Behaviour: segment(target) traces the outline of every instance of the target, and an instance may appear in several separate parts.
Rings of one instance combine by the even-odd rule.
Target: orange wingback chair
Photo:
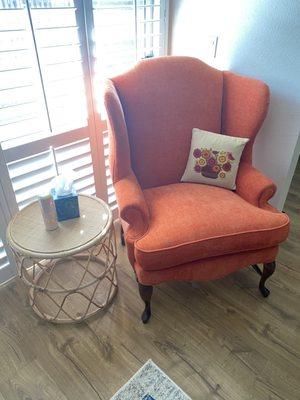
[[[154,285],[171,280],[200,281],[221,278],[241,268],[252,265],[261,276],[259,288],[265,298],[269,293],[264,281],[275,271],[275,261],[279,243],[287,238],[289,227],[288,216],[273,208],[268,202],[276,190],[275,184],[252,166],[252,149],[254,140],[266,115],[269,102],[269,91],[267,85],[257,80],[214,69],[197,59],[186,57],[162,57],[139,62],[135,68],[124,74],[107,81],[105,97],[110,137],[110,166],[129,257],[137,278],[141,297],[146,304],[142,317],[144,324],[151,316],[150,302]],[[180,182],[188,158],[193,127],[222,134],[250,138],[242,157],[238,174],[236,191],[207,185]],[[262,271],[257,267],[258,262],[265,264]]]

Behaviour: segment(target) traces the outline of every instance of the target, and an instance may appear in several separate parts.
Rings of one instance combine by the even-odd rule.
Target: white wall
[[[220,69],[226,69],[263,80],[270,86],[271,94],[271,102],[268,115],[254,146],[254,165],[275,181],[278,186],[278,191],[273,201],[274,205],[282,208],[294,170],[300,149],[299,133],[300,129],[300,0],[172,0],[170,13],[171,33],[170,49],[172,54],[179,55],[189,55],[208,60],[205,51],[212,35],[218,36],[217,58],[210,63]]]

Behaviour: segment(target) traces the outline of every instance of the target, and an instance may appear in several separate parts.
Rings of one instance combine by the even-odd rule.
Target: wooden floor
[[[300,189],[300,172],[298,167],[286,204],[286,209],[292,220],[292,227],[289,239],[281,248],[277,271],[269,281],[270,297],[264,300],[257,291],[258,275],[249,268],[236,273],[220,281],[199,284],[195,289],[189,283],[172,283],[162,285],[155,289],[153,300],[153,316],[151,322],[145,326],[139,320],[142,304],[138,296],[135,279],[126,259],[124,248],[119,251],[119,294],[108,312],[80,325],[56,326],[44,322],[34,315],[27,303],[25,288],[18,278],[0,289],[0,399],[34,399],[107,400],[151,357],[192,399],[255,400],[300,400],[300,267],[299,219]]]

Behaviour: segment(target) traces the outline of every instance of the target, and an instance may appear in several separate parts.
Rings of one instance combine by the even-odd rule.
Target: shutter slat
[[[78,190],[79,193],[83,193],[89,195],[96,195],[95,187],[94,185],[90,185],[92,186],[81,188],[83,189]]]
[[[27,188],[35,187],[39,185],[39,184],[47,181],[48,182],[55,176],[55,172],[53,166],[45,168],[45,171],[34,171],[30,174],[22,177],[14,178],[12,181],[15,192],[18,193],[23,190],[27,190]]]
[[[84,144],[84,146],[80,148],[68,149],[67,151],[57,155],[57,159],[58,163],[66,163],[67,161],[72,162],[70,161],[75,160],[81,157],[83,157],[90,153],[90,149],[89,146],[85,146]]]
[[[51,167],[53,161],[51,157],[49,152],[43,152],[36,155],[23,159],[14,161],[8,164],[8,167],[11,179],[25,175],[34,171],[43,170],[44,168]]]
[[[76,172],[76,177],[74,181],[75,183],[76,184],[82,180],[82,179],[93,178],[93,183],[94,181],[93,169],[92,166],[91,167],[85,168],[82,169]]]
[[[53,157],[51,152],[47,151],[35,155],[30,157],[12,162],[8,164],[8,168],[16,198],[19,208],[22,208],[30,202],[36,199],[40,193],[51,188],[51,182],[56,174]],[[84,139],[61,146],[55,149],[58,166],[60,173],[73,169],[75,172],[75,179],[74,184],[78,192],[91,194],[95,194],[95,183],[89,138]]]
[[[108,198],[108,204],[111,205],[111,204],[116,202],[116,198],[115,194],[111,194],[113,195],[109,195]]]
[[[28,204],[28,203],[37,199],[39,194],[49,190],[51,180],[42,183],[41,181],[38,185],[36,185],[32,188],[26,188],[19,194],[16,193],[16,199],[18,206],[23,205],[21,206]]]
[[[80,155],[78,158],[74,158],[63,161],[62,160],[59,164],[58,162],[59,170],[60,171],[64,169],[62,168],[66,168],[71,169],[75,171],[79,170],[83,167],[90,165],[92,165],[92,159],[91,154],[86,153],[88,154],[85,156]]]
[[[57,148],[56,150],[57,154],[58,154],[65,151],[66,150],[74,148],[78,148],[84,145],[89,145],[89,140],[88,138],[84,138],[84,139],[79,140],[75,142],[68,143]]]
[[[55,175],[52,175],[50,178],[42,180],[39,181],[34,184],[24,187],[18,190],[15,190],[16,200],[17,198],[17,203],[26,201],[29,199],[37,198],[39,194],[43,193],[42,192],[50,190],[51,186],[51,182]]]
[[[107,188],[107,192],[109,196],[114,194],[115,193],[114,189],[112,185],[108,185]]]

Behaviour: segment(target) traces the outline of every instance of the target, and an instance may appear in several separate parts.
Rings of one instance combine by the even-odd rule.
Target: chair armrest
[[[144,197],[143,192],[134,174],[131,172],[130,174],[116,182],[114,185],[119,209],[120,217],[129,224],[126,236],[133,240],[139,239],[147,230],[149,223],[149,209]]]
[[[245,162],[241,162],[239,168],[236,184],[236,190],[237,194],[250,203],[258,207],[263,208],[268,208],[268,200],[273,197],[276,191],[276,186],[273,181],[265,176],[251,165]]]

